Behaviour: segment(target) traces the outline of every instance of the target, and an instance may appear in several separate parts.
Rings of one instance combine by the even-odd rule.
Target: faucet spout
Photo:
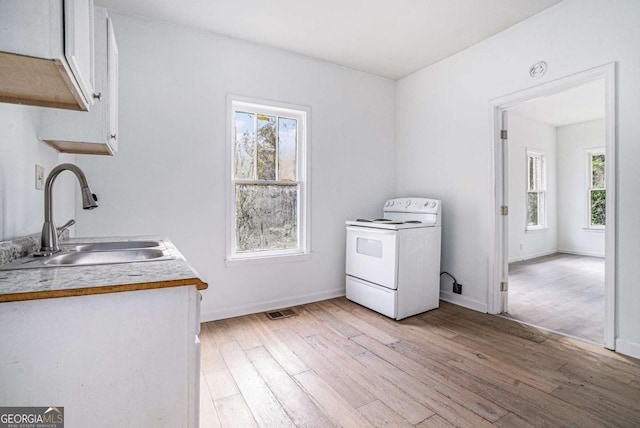
[[[41,250],[34,255],[39,256],[43,256],[50,255],[60,250],[58,242],[58,233],[53,220],[52,191],[55,180],[60,173],[66,170],[73,172],[77,178],[80,184],[83,203],[83,209],[93,209],[98,207],[97,201],[97,197],[92,193],[85,175],[81,169],[74,164],[65,163],[57,166],[51,171],[45,182],[44,221],[41,238]]]

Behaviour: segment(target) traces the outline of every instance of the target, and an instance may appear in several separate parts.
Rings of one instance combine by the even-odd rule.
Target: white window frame
[[[227,95],[227,136],[226,143],[227,163],[226,182],[227,196],[226,200],[227,210],[226,264],[231,267],[237,263],[244,264],[260,264],[267,263],[304,260],[310,258],[309,192],[310,186],[309,160],[308,156],[310,136],[309,128],[310,112],[310,107],[239,96]],[[246,180],[236,180],[233,176],[235,133],[235,111],[249,112],[289,117],[297,119],[298,127],[297,137],[298,141],[296,166],[297,170],[297,180],[299,184],[298,205],[298,248],[293,249],[240,253],[236,252],[236,198],[235,193],[236,183],[246,182]]]
[[[607,159],[604,147],[600,147],[596,148],[586,149],[586,193],[585,191],[586,199],[586,225],[585,230],[604,231],[607,225],[595,225],[591,223],[592,216],[591,213],[591,192],[594,190],[604,190],[606,196],[606,171]],[[605,188],[592,188],[592,157],[595,155],[605,155]]]
[[[547,204],[547,195],[546,186],[547,182],[546,159],[546,152],[536,149],[526,148],[526,158],[525,156],[526,166],[525,170],[526,172],[525,205],[525,227],[526,231],[530,231],[543,230],[547,229],[547,213],[548,209]],[[538,215],[539,223],[538,225],[528,225],[528,211],[529,207],[528,202],[529,192],[537,192],[543,201],[543,206],[541,211],[539,207]],[[536,157],[540,159],[540,189],[536,190],[529,189],[529,178],[530,174],[529,167],[529,157]],[[540,207],[540,202],[537,206]]]

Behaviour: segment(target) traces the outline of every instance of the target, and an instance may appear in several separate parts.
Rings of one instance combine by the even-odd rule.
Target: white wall
[[[556,128],[546,123],[529,119],[510,112],[508,118],[509,146],[508,151],[509,197],[508,201],[509,211],[509,229],[508,233],[509,241],[509,262],[528,259],[554,253],[558,247],[558,218],[556,160]],[[545,229],[526,230],[527,214],[527,149],[531,149],[544,152],[546,165],[546,210],[547,216]]]
[[[36,127],[38,108],[4,103],[0,103],[0,242],[40,232],[44,221],[44,196],[43,191],[35,189],[35,164],[45,167],[45,177],[57,164],[74,161],[74,155],[62,155],[37,140],[36,135]],[[54,221],[61,226],[75,214],[74,187],[75,178],[72,173],[63,172],[54,184],[53,204],[54,208]]]
[[[605,142],[605,127],[604,120],[595,120],[557,128],[558,154],[558,190],[559,224],[558,247],[559,251],[577,254],[604,257],[605,251],[605,230],[588,229],[588,196],[587,149],[604,148]]]
[[[395,83],[389,80],[284,52],[204,32],[112,12],[120,56],[120,149],[115,157],[85,157],[78,161],[92,180],[102,207],[89,213],[78,212],[78,236],[159,234],[169,236],[209,285],[202,304],[202,319],[207,320],[255,312],[344,294],[345,220],[358,217],[380,215],[383,201],[395,195]],[[311,149],[311,247],[313,255],[310,261],[251,266],[225,267],[225,198],[226,94],[233,94],[310,106]]]
[[[640,263],[640,223],[636,220],[640,206],[640,167],[640,54],[640,3],[636,0],[566,0],[558,5],[488,40],[399,81],[397,87],[397,189],[404,194],[422,194],[443,199],[443,246],[442,269],[454,274],[464,286],[463,295],[442,294],[451,301],[480,309],[486,309],[494,211],[491,206],[493,159],[491,152],[493,129],[490,100],[610,62],[617,62],[617,175],[618,179],[617,206],[616,292],[618,349],[640,356]],[[533,79],[528,75],[529,67],[541,59],[549,63],[545,77]]]

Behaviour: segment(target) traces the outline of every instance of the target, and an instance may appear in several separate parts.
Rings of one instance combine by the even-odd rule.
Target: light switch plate
[[[44,167],[36,164],[35,167],[35,188],[38,190],[43,190],[44,188],[45,181],[44,172]]]

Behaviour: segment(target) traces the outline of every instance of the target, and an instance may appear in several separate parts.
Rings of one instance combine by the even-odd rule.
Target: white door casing
[[[507,205],[508,193],[507,153],[506,140],[501,139],[501,131],[508,128],[506,109],[535,98],[551,95],[594,80],[603,79],[605,83],[605,153],[607,161],[605,176],[607,201],[606,206],[606,215],[607,223],[605,237],[605,309],[604,346],[609,349],[614,349],[616,332],[615,320],[616,274],[615,269],[616,209],[616,184],[615,180],[616,162],[616,117],[615,102],[616,96],[615,63],[610,63],[535,86],[491,101],[494,135],[490,148],[494,166],[492,177],[494,191],[491,205],[493,224],[493,249],[490,253],[489,263],[488,312],[495,314],[508,311],[508,293],[501,290],[501,283],[508,281],[508,244],[507,237],[508,216],[501,215],[501,206]]]

